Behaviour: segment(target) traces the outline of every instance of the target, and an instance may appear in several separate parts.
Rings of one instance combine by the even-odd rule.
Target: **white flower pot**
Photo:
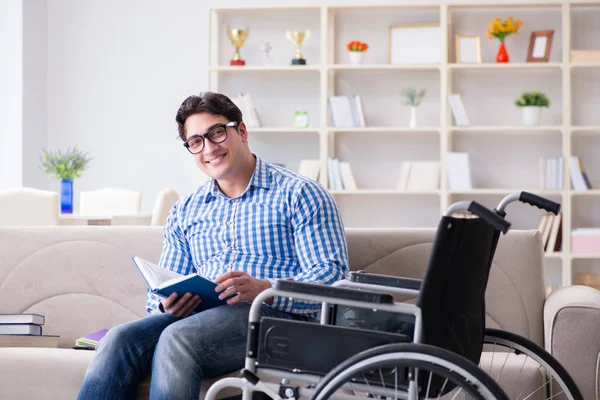
[[[417,107],[412,106],[411,108],[410,106],[410,116],[409,127],[411,128],[415,128],[417,125],[416,119],[416,115]]]
[[[540,124],[541,113],[542,107],[532,106],[522,107],[522,115],[523,123],[527,126],[536,126]]]
[[[351,64],[356,65],[361,63],[363,55],[363,52],[351,51],[348,52]]]

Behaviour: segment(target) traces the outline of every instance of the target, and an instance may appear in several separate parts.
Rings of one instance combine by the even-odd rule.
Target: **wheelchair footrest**
[[[285,370],[293,372],[301,372],[322,375],[327,373],[346,359],[362,351],[378,346],[391,343],[409,342],[410,340],[406,335],[346,327],[323,325],[316,323],[264,317],[260,320],[259,337],[259,342],[257,358],[258,366]]]

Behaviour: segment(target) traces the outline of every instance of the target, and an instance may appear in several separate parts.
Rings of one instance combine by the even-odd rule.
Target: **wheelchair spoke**
[[[443,392],[444,394],[444,390],[448,382],[448,378],[446,378],[441,388],[440,392],[437,397],[438,400],[441,398],[442,394]]]
[[[506,352],[506,356],[503,364],[495,380],[497,383],[503,371],[506,364],[511,353],[510,352]],[[510,350],[512,351],[513,349],[511,346]]]
[[[458,391],[450,400],[455,400],[458,395],[462,392],[463,388],[460,388]]]
[[[429,398],[430,389],[431,387],[431,383],[433,374],[430,370],[429,375],[429,377],[427,387],[425,398]]]
[[[526,400],[533,396],[536,393],[549,384],[549,381],[547,381],[540,386],[534,391],[522,400]]]
[[[364,374],[364,372],[362,375],[367,387],[370,394],[371,396],[372,394],[373,398],[376,398],[376,396],[373,391],[368,381],[368,380]]]
[[[526,363],[526,362],[529,357],[527,355],[524,359],[522,364],[520,370],[518,377],[517,384],[514,386],[518,388],[519,387],[519,383],[521,380],[522,372]],[[521,391],[516,397],[516,400],[520,400],[519,399],[525,390],[527,386],[525,385]]]

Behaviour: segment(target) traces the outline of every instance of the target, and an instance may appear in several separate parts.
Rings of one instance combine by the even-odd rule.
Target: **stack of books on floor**
[[[0,347],[49,347],[54,348],[58,347],[58,336],[54,335],[42,335],[42,328],[46,319],[43,315],[35,314],[0,314]]]
[[[85,349],[94,350],[101,339],[105,336],[108,331],[106,328],[101,330],[82,337],[76,339],[75,346],[76,349]]]

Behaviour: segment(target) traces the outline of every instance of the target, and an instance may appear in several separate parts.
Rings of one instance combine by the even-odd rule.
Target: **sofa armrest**
[[[550,294],[546,300],[544,308],[545,347],[569,372],[582,393],[584,399],[600,399],[600,341],[598,341],[598,332],[600,332],[600,291],[586,286],[573,285],[561,288]]]

